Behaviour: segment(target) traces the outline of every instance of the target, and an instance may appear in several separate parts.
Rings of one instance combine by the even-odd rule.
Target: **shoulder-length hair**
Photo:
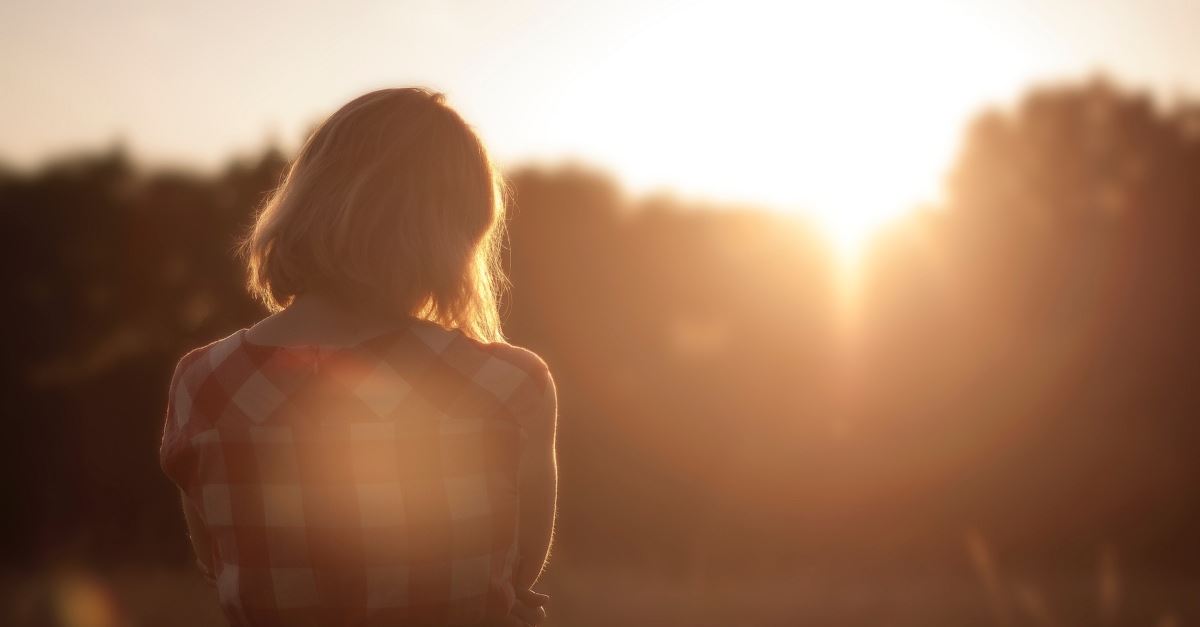
[[[503,341],[498,305],[506,282],[499,262],[503,239],[506,186],[477,134],[445,101],[443,94],[420,88],[377,90],[354,99],[329,117],[308,138],[277,189],[265,200],[249,233],[241,241],[239,251],[247,265],[247,290],[274,312],[285,307],[306,290],[330,290],[351,305],[389,314],[413,316],[462,331],[480,341]]]

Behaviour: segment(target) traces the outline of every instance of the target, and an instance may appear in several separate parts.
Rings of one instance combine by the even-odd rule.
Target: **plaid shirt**
[[[484,344],[427,322],[416,321],[352,347],[267,346],[250,343],[242,330],[182,357],[175,371],[160,452],[161,467],[197,508],[212,538],[214,573],[221,606],[232,625],[429,625],[481,623],[504,617],[512,607],[518,512],[517,473],[527,423],[553,411],[553,383],[544,364],[534,353],[505,344]]]

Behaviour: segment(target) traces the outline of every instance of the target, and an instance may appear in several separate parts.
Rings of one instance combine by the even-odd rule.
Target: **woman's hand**
[[[544,606],[549,599],[548,595],[535,592],[528,589],[517,591],[516,601],[504,623],[505,627],[534,627],[541,624],[547,616]]]

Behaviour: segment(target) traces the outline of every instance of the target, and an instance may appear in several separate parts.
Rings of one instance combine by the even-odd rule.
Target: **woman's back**
[[[502,343],[483,343],[415,317],[392,329],[349,346],[257,344],[244,330],[187,354],[176,368],[160,456],[164,470],[181,487],[209,529],[219,598],[233,624],[469,624],[505,617],[513,603],[513,570],[517,551],[518,469],[526,423],[541,415],[552,385],[544,364],[533,353]]]
[[[246,263],[248,291],[274,313],[253,327],[187,354],[176,368],[160,454],[163,468],[183,493],[183,510],[200,567],[214,579],[225,611],[233,625],[455,625],[481,622],[538,623],[546,597],[532,591],[544,567],[553,534],[557,479],[555,449],[556,399],[550,372],[536,355],[503,342],[499,308],[505,283],[500,258],[504,237],[505,185],[480,138],[440,94],[420,87],[374,90],[343,105],[310,134],[278,187],[267,196],[238,249]]]

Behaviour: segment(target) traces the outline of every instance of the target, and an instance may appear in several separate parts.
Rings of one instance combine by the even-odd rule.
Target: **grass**
[[[967,536],[975,577],[877,575],[868,569],[736,577],[715,575],[670,576],[641,569],[578,569],[559,563],[546,582],[545,590],[552,595],[547,627],[673,626],[706,627],[790,627],[808,624],[831,627],[889,626],[938,627],[1111,626],[1182,627],[1200,620],[1200,581],[1122,580],[1114,565],[1106,567],[1102,556],[1099,572],[1076,576],[1052,573],[1016,574],[1002,572],[984,541]],[[102,572],[62,569],[26,576],[10,574],[0,579],[3,625],[53,627],[194,627],[224,625],[214,594],[197,574],[189,570],[144,567]]]

